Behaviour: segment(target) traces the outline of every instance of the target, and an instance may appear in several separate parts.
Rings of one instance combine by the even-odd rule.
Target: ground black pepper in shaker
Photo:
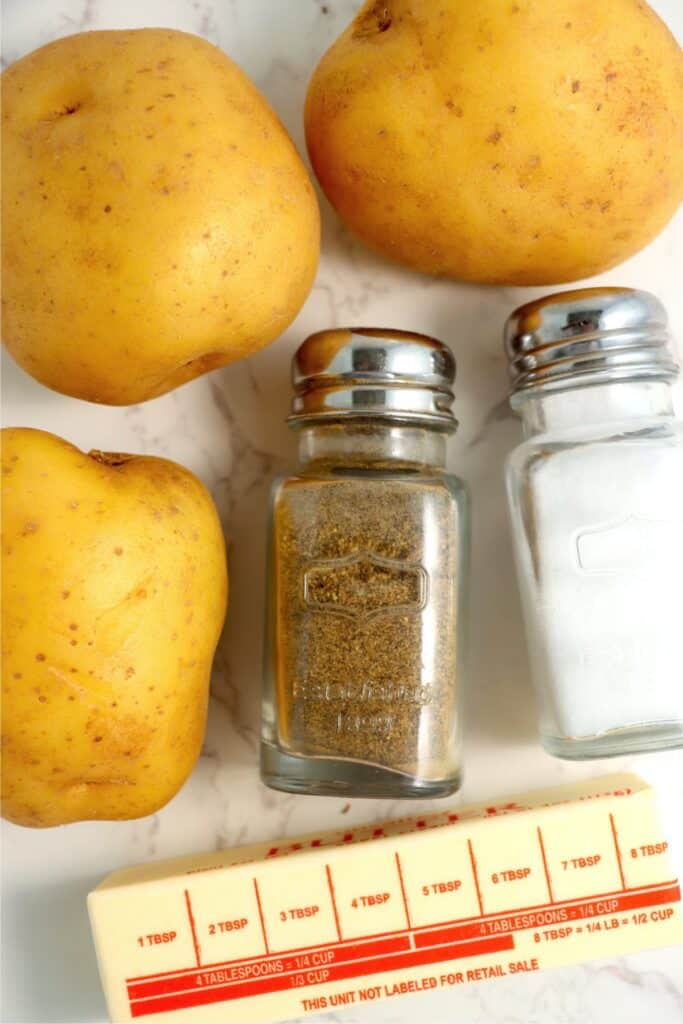
[[[446,436],[457,426],[451,411],[455,365],[450,351],[436,340],[418,334],[365,328],[322,331],[303,342],[294,359],[295,400],[290,425],[300,433],[300,471],[275,483],[272,500],[268,614],[261,770],[265,783],[287,791],[392,797],[439,796],[453,792],[460,783],[461,647],[463,601],[468,545],[467,499],[463,484],[445,471]]]

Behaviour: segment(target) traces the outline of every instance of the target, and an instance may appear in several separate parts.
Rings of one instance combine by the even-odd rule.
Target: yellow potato
[[[15,62],[3,75],[3,341],[23,368],[47,386],[76,397],[112,404],[128,404],[157,396],[213,368],[242,357],[274,340],[295,317],[313,283],[319,248],[319,217],[316,198],[306,170],[285,130],[252,83],[224,53],[198,37],[166,29],[90,32],[60,39]]]
[[[311,80],[306,105],[306,133],[311,162],[325,192],[345,222],[365,242],[386,255],[421,271],[485,283],[534,284],[568,281],[594,274],[622,261],[652,239],[673,215],[683,195],[683,58],[673,36],[645,2],[634,0],[390,0],[365,3],[357,17],[322,59]]]
[[[37,430],[8,428],[2,432],[2,483],[3,568],[2,581],[2,814],[15,823],[39,828],[86,819],[126,819],[150,814],[165,804],[181,787],[199,756],[204,731],[211,663],[225,615],[227,584],[224,543],[215,507],[205,487],[184,468],[160,458],[82,452],[56,436]]]

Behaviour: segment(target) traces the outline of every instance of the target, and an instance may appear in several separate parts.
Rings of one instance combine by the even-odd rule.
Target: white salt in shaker
[[[522,417],[525,440],[508,459],[507,480],[517,566],[535,682],[540,698],[542,743],[550,753],[572,760],[683,746],[683,425],[674,419],[671,386],[679,371],[669,346],[666,312],[654,295],[628,289],[596,288],[554,294],[517,309],[506,323],[506,343],[512,381],[511,405]]]

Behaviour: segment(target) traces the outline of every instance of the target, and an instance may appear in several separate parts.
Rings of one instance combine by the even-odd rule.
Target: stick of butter
[[[151,1024],[225,1023],[226,1013],[243,1024],[270,1022],[419,991],[449,987],[683,941],[679,888],[657,820],[653,790],[636,775],[612,775],[599,780],[536,792],[493,805],[454,810],[372,826],[184,858],[117,871],[89,895],[89,909],[103,985],[113,1022],[149,1018]]]

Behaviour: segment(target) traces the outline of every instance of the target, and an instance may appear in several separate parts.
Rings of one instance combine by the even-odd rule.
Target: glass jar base
[[[274,744],[264,741],[261,745],[261,778],[266,785],[277,790],[300,794],[395,799],[439,798],[449,796],[458,790],[462,781],[460,772],[446,779],[423,779],[379,765],[341,759],[298,756],[286,752]]]
[[[545,750],[553,756],[567,760],[583,760],[615,757],[683,747],[683,722],[671,722],[649,723],[610,731],[589,737],[571,738],[545,734],[541,733],[541,741]]]

